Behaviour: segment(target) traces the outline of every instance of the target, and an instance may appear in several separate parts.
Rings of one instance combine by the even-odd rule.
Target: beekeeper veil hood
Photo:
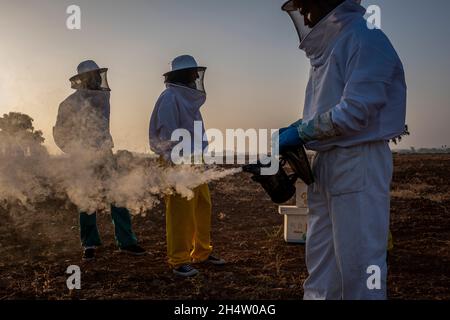
[[[300,43],[305,39],[314,28],[307,25],[307,20],[302,10],[302,6],[309,6],[313,2],[318,0],[311,1],[313,0],[289,0],[282,6],[282,10],[288,13],[292,20],[294,24],[297,31],[299,37]],[[342,2],[353,1],[359,4],[361,3],[361,0],[346,0]],[[322,18],[325,19],[326,17]]]
[[[188,55],[183,55],[174,59],[171,63],[171,70],[163,75],[165,78],[165,83],[180,85],[186,87],[205,93],[204,80],[205,73],[207,68],[198,66],[197,62],[192,56]]]
[[[107,91],[111,91],[107,79],[107,68],[100,68],[95,62],[91,60],[87,60],[79,64],[77,70],[78,74],[70,79],[72,88],[78,90],[88,90]]]

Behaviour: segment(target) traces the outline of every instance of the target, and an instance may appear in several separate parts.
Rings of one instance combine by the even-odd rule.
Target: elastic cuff
[[[303,123],[297,127],[298,134],[300,138],[303,143],[307,143],[316,139],[307,134],[306,133],[307,129],[310,124],[309,122],[307,123]],[[313,121],[312,119],[311,121]]]
[[[330,111],[319,115],[314,118],[307,123],[303,123],[298,129],[300,138],[306,143],[312,141],[321,141],[333,138],[341,135],[341,133],[337,127],[334,124],[332,120],[332,111]]]

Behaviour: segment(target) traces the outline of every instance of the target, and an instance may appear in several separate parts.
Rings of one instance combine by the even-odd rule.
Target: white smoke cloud
[[[16,153],[10,151],[6,152],[0,148],[0,204],[18,203],[26,207],[30,210],[34,210],[36,204],[55,199],[64,199],[76,205],[80,211],[91,213],[104,211],[109,212],[110,204],[128,208],[132,214],[143,214],[157,205],[165,195],[177,193],[188,199],[193,198],[193,189],[203,184],[240,172],[242,169],[222,169],[217,167],[195,166],[179,166],[169,167],[162,165],[158,158],[147,156],[138,156],[126,151],[120,151],[115,155],[109,152],[103,153],[77,152],[70,156],[50,156],[46,152]]]

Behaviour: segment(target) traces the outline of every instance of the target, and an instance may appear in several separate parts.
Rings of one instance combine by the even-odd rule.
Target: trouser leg
[[[131,217],[129,211],[125,208],[119,208],[112,205],[111,208],[111,213],[112,221],[114,225],[115,229],[115,238],[117,243],[120,248],[122,248],[137,244],[137,238],[132,229],[132,224]]]
[[[358,151],[353,154],[347,150],[342,152],[352,154],[351,159],[344,154],[338,154],[336,158],[332,157],[334,164],[339,166],[341,161],[348,163],[354,160],[354,164],[344,167],[344,171],[338,169],[334,170],[330,178],[330,195],[329,204],[333,228],[333,238],[338,266],[342,279],[342,298],[348,300],[386,299],[386,291],[387,269],[386,260],[389,226],[389,215],[390,199],[389,190],[392,174],[392,155],[387,144],[383,142],[367,144],[354,149]],[[352,184],[356,190],[352,192]]]
[[[192,259],[196,261],[202,261],[207,260],[213,249],[211,243],[211,213],[212,207],[210,193],[209,188],[207,184],[198,187],[195,191],[196,195],[196,203],[194,215],[195,231],[193,242],[193,250],[191,254]]]
[[[80,231],[80,235],[81,243],[84,248],[90,248],[100,246],[101,242],[97,224],[97,215],[95,214],[80,213],[79,217]]]
[[[383,200],[377,200],[363,193],[358,194],[353,194],[333,199],[333,211],[334,240],[339,268],[342,275],[343,299],[349,300],[370,299],[386,299],[386,287],[387,267],[386,263],[388,228],[388,217],[385,213],[385,205],[382,204]],[[378,280],[373,279],[380,282],[380,288],[368,288],[368,281],[374,270],[370,267],[375,267],[379,272]],[[346,203],[352,203],[353,207],[350,211]],[[368,200],[371,203],[370,207],[367,206]]]
[[[327,198],[318,188],[318,184],[310,187],[308,191],[308,202],[309,208],[307,238],[306,241],[306,263],[309,275],[304,284],[304,300],[323,300],[327,299],[336,300],[341,299],[341,280],[336,261],[333,239],[332,223],[329,212]]]
[[[168,261],[171,266],[176,267],[185,264],[191,263],[191,254],[193,240],[195,229],[194,214],[196,199],[188,200],[177,194],[165,197],[166,205],[166,229],[167,247]]]

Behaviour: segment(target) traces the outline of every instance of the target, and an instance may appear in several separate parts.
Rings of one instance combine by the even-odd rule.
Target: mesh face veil
[[[108,68],[103,68],[101,69],[95,70],[79,74],[75,76],[70,79],[71,87],[76,90],[84,89],[85,90],[111,91],[107,79],[107,74]]]
[[[291,0],[287,2],[282,6],[282,10],[288,13],[294,24],[298,34],[300,43],[301,43],[312,30],[312,29],[305,24],[305,17],[301,14],[300,10],[296,4],[296,0]]]
[[[206,93],[204,85],[204,79],[206,71],[206,67],[197,67],[193,68],[189,68],[170,72],[165,75],[165,82],[168,83],[179,85],[193,89],[201,92]]]
[[[294,24],[297,31],[299,37],[300,43],[305,39],[312,30],[313,29],[305,24],[305,16],[301,14],[299,7],[299,3],[303,0],[289,0],[282,6],[282,10],[288,13]],[[359,4],[361,4],[361,0],[351,0]]]

